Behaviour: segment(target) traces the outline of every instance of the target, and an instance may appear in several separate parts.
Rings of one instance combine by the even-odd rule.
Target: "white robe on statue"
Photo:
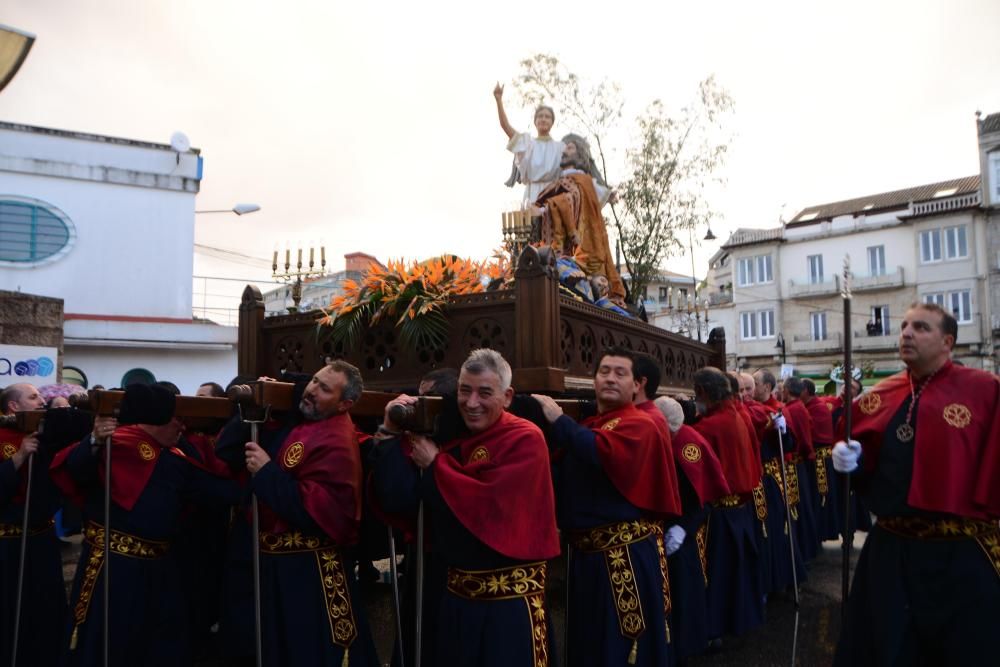
[[[510,138],[506,148],[513,153],[521,179],[525,186],[523,202],[526,206],[534,203],[541,191],[560,176],[560,162],[564,147],[563,142],[548,138],[537,138],[528,133],[519,133]]]

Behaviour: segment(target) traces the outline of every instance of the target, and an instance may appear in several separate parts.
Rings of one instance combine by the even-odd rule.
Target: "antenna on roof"
[[[180,155],[189,151],[191,147],[190,139],[183,132],[177,131],[170,136],[170,146],[176,153],[176,163],[179,164]]]

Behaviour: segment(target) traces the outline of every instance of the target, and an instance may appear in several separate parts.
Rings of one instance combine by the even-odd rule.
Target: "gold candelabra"
[[[285,253],[284,272],[278,273],[278,251],[274,250],[272,265],[272,277],[277,281],[290,282],[294,279],[292,286],[292,292],[293,306],[286,308],[291,313],[297,313],[302,296],[302,282],[304,278],[325,275],[325,246],[320,247],[320,267],[315,269],[315,248],[310,246],[308,266],[303,265],[303,250],[300,246],[297,251],[297,264],[293,266],[291,262],[291,250],[286,248]]]

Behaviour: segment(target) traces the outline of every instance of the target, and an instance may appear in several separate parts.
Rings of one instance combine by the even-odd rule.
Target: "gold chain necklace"
[[[918,399],[937,371],[935,369],[921,384],[919,388],[915,390],[912,375],[908,371],[908,376],[911,392],[911,402],[908,408],[905,422],[897,427],[896,432],[897,439],[903,443],[908,443],[913,439],[915,432],[911,422],[913,411]]]

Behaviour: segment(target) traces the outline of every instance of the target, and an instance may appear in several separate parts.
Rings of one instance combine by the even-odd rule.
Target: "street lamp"
[[[35,40],[35,36],[33,34],[0,24],[0,90],[4,89],[13,78],[23,63]]]
[[[260,205],[249,203],[239,203],[230,209],[198,210],[195,211],[196,214],[223,213],[234,213],[237,215],[242,215],[252,213],[261,210]]]
[[[697,323],[697,333],[698,341],[702,342],[700,317],[698,317],[698,301],[695,258],[693,248],[693,225],[689,229],[689,248],[692,264],[692,282],[695,312]],[[709,226],[706,234],[703,240],[707,241],[711,241],[716,239]],[[708,324],[707,311],[705,316],[706,325]]]

